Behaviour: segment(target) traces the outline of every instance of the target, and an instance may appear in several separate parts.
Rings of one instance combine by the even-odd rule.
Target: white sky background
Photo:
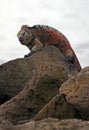
[[[43,24],[51,26],[57,29],[63,33],[68,39],[70,41],[71,45],[76,53],[80,62],[82,66],[82,67],[89,66],[89,58],[88,60],[89,54],[89,35],[88,37],[89,31],[89,0],[0,0],[0,63],[3,63],[9,60],[11,60],[22,57],[30,51],[26,48],[27,47],[21,45],[18,40],[16,35],[20,28],[23,24],[28,24],[26,25],[32,26],[36,24]]]

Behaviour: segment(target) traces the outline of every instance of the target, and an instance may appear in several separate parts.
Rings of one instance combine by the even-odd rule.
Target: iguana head
[[[33,38],[30,27],[26,25],[24,25],[20,28],[22,29],[18,32],[17,36],[21,44],[26,45],[30,44],[30,42],[31,42]]]

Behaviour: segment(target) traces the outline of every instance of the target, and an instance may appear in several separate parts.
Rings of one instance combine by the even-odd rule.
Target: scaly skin
[[[62,33],[51,27],[42,25],[36,25],[32,27],[26,26],[28,25],[23,25],[17,35],[18,38],[21,43],[22,44],[27,46],[31,51],[27,56],[26,54],[26,57],[31,55],[35,52],[39,50],[43,47],[49,45],[53,45],[59,49],[64,55],[66,59],[67,63],[68,62],[70,70],[74,67],[78,72],[81,70],[81,67],[77,57],[75,54],[75,53],[72,48],[68,40],[67,39]]]

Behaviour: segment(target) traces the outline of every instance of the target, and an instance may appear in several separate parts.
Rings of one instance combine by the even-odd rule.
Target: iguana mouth
[[[23,39],[19,39],[19,40],[22,44],[23,40]]]
[[[24,45],[26,45],[24,43],[24,39],[23,38],[19,38],[20,43]]]
[[[18,41],[22,42],[23,41],[23,37],[21,36],[17,38],[20,40]]]

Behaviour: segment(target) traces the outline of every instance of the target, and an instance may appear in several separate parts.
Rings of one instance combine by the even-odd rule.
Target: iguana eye
[[[24,38],[26,36],[26,32],[24,32],[23,34]]]

